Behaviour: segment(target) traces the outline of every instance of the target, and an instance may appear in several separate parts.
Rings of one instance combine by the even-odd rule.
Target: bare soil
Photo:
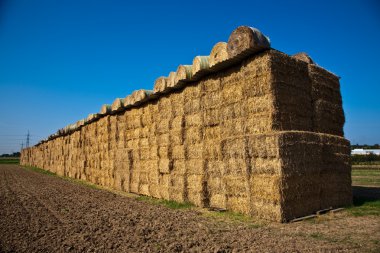
[[[176,210],[160,205],[156,205],[104,190],[92,188],[55,177],[28,170],[16,165],[5,165],[0,165],[0,252],[372,252],[380,252],[380,218],[376,216],[353,217],[346,211],[334,214],[323,215],[316,219],[296,223],[280,224],[261,221],[237,221],[226,215],[220,215],[197,208]],[[372,190],[365,188],[366,192]],[[360,191],[359,187],[354,191]]]

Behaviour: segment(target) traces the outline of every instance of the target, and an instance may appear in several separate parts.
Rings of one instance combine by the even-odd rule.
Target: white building
[[[380,149],[354,149],[351,151],[351,155],[370,155],[368,154],[380,155]]]

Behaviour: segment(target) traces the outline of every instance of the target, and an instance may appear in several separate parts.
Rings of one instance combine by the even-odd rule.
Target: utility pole
[[[22,141],[21,146],[21,152],[23,150],[24,144]]]
[[[30,147],[29,146],[30,136],[29,129],[28,131],[26,141],[26,148]]]

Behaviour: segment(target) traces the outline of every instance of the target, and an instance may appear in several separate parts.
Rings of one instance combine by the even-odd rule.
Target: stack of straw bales
[[[239,27],[231,35],[227,43],[221,42],[215,45],[208,56],[195,56],[192,65],[181,65],[167,77],[161,77],[156,80],[153,91],[137,90],[123,99],[118,98],[110,105],[103,105],[99,114],[91,114],[85,119],[64,128],[37,145],[22,151],[21,163],[46,169],[61,175],[82,179],[100,185],[124,191],[170,200],[191,202],[198,206],[220,208],[277,221],[286,221],[324,209],[350,204],[352,199],[349,159],[349,142],[343,138],[344,115],[338,77],[316,65],[310,57],[303,53],[290,56],[270,48],[269,39],[254,27]]]

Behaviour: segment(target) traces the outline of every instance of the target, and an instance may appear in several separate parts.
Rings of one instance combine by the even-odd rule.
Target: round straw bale
[[[137,90],[132,93],[131,98],[132,96],[131,100],[132,104],[134,104],[146,99],[149,95],[153,93],[153,92],[149,90],[145,90],[142,89],[138,90]]]
[[[211,68],[213,66],[228,59],[227,47],[227,43],[223,42],[218,42],[212,49],[209,58],[209,64]]]
[[[192,77],[192,65],[182,65],[178,66],[176,74],[175,81],[176,85],[179,81],[187,80],[190,80]]]
[[[110,113],[111,111],[111,105],[107,104],[104,104],[101,108],[100,114],[104,115]]]
[[[77,121],[76,125],[78,126],[76,127],[80,127],[84,125],[85,120],[83,119],[78,121]]]
[[[154,93],[161,92],[162,92],[166,89],[167,85],[167,78],[162,76],[162,77],[157,78],[154,85]]]
[[[133,100],[132,99],[132,95],[127,95],[124,99],[124,107],[125,107],[129,106],[133,104],[132,102]]]
[[[196,56],[193,60],[192,70],[192,74],[193,76],[197,73],[203,70],[205,70],[209,69],[209,56]]]
[[[256,52],[270,48],[270,40],[257,29],[252,27],[244,26],[240,26],[232,32],[230,36],[227,45],[228,58],[232,58],[248,50],[251,52]]]
[[[294,54],[292,57],[298,60],[304,61],[305,62],[309,64],[315,64],[315,63],[312,59],[307,53],[303,52],[299,52],[299,53]]]
[[[170,72],[170,73],[167,80],[167,87],[174,87],[176,84],[175,79],[176,81],[176,72]]]
[[[122,98],[116,98],[113,103],[111,107],[112,109],[112,111],[117,111],[123,108],[124,104],[124,99]]]
[[[89,122],[95,120],[98,116],[98,114],[89,114],[87,118],[86,117],[86,122]]]

